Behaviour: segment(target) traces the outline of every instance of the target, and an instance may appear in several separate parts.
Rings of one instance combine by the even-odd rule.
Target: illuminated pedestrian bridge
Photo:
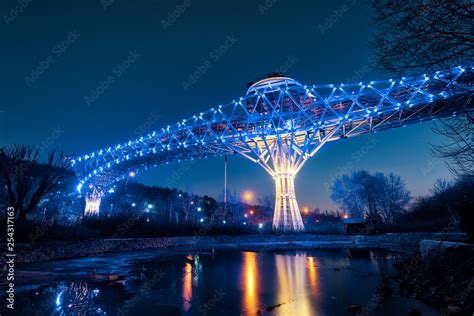
[[[317,85],[304,85],[291,78],[275,77],[262,80],[252,85],[245,96],[224,105],[217,106],[137,139],[99,150],[73,159],[73,167],[80,180],[76,190],[86,195],[86,215],[99,213],[101,199],[115,183],[128,177],[131,172],[138,172],[167,163],[173,163],[213,156],[238,154],[263,167],[275,179],[276,197],[272,229],[296,231],[305,229],[302,220],[295,194],[294,179],[308,159],[316,154],[326,142],[450,116],[466,111],[474,111],[471,96],[474,91],[473,80],[474,75],[472,66],[459,66],[446,71],[412,77],[360,83]]]

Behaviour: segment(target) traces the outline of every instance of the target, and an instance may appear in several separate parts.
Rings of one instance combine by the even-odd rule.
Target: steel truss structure
[[[77,187],[79,192],[85,187],[87,199],[86,213],[97,214],[103,194],[109,190],[113,184],[128,177],[130,172],[138,172],[158,165],[219,155],[238,154],[260,165],[275,179],[276,197],[273,225],[274,230],[300,230],[304,229],[295,194],[294,179],[307,160],[318,152],[326,142],[338,140],[367,133],[380,131],[428,120],[455,115],[460,112],[473,110],[472,96],[474,72],[472,66],[458,66],[450,70],[395,80],[374,81],[367,83],[317,85],[306,86],[293,79],[284,77],[269,78],[256,83],[250,87],[245,96],[228,104],[219,106],[137,139],[75,158],[73,164],[80,181]]]

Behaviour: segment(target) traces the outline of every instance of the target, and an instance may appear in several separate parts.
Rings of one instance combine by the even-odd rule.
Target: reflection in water
[[[318,293],[317,263],[315,258],[299,254],[297,255],[275,255],[276,279],[274,286],[276,292],[276,301],[267,303],[269,307],[278,314],[286,314],[290,308],[297,315],[310,315],[315,308],[312,304],[311,300],[311,296]],[[260,275],[269,273],[269,271],[262,271],[257,260],[259,254],[252,252],[244,252],[241,279],[242,287],[244,291],[243,300],[243,310],[250,314],[258,312],[261,308],[261,299],[264,286],[260,281]],[[265,280],[266,284],[270,284],[273,278],[269,280]]]
[[[191,307],[192,295],[193,295],[192,290],[193,292],[193,267],[190,262],[194,261],[193,260],[193,256],[189,255],[185,258],[187,259],[185,263],[184,269],[183,284],[182,289],[183,305],[183,309],[184,311],[188,311]]]
[[[200,274],[202,271],[202,266],[199,259],[199,255],[189,256],[195,260],[192,262],[194,270],[193,285],[194,287],[198,287],[199,285],[199,278]]]
[[[256,260],[257,254],[253,252],[243,252],[243,263],[241,277],[241,281],[243,288],[244,292],[243,303],[243,309],[250,313],[257,312],[260,308],[259,299],[258,284],[259,286],[258,268]]]
[[[318,289],[317,271],[316,264],[317,266],[316,258],[314,257],[307,257],[307,264],[308,268],[309,280],[311,291],[312,294],[316,294]]]
[[[106,313],[99,307],[95,301],[95,298],[99,295],[100,291],[99,289],[90,290],[87,282],[74,282],[66,286],[61,286],[55,299],[56,311],[61,315],[106,315]]]
[[[349,254],[344,250],[335,251],[279,252],[258,253],[248,252],[230,252],[213,255],[201,255],[177,256],[163,258],[158,254],[148,252],[113,255],[109,257],[101,257],[102,274],[120,271],[126,282],[92,281],[87,283],[75,281],[81,276],[73,274],[91,270],[91,266],[97,266],[97,259],[84,258],[72,261],[55,261],[21,265],[22,269],[36,271],[60,271],[65,279],[53,280],[37,287],[32,283],[27,290],[18,290],[16,298],[15,314],[20,315],[178,315],[224,315],[254,315],[260,312],[264,315],[345,315],[347,306],[354,304],[365,305],[371,302],[381,281],[378,264],[364,254],[360,259],[357,252]],[[394,311],[390,314],[386,308],[381,315],[406,315],[409,309],[401,313]],[[0,314],[6,314],[4,308],[0,305]],[[389,265],[395,258],[382,262]],[[427,312],[422,315],[435,315]],[[410,303],[407,308],[415,307]]]
[[[298,254],[293,256],[283,255],[275,255],[275,261],[277,272],[277,279],[278,283],[277,288],[277,300],[278,304],[285,304],[280,308],[276,309],[277,315],[287,314],[289,308],[296,315],[311,315],[313,309],[310,297],[311,293],[307,287],[307,280],[308,280],[306,272],[307,266],[307,256]],[[316,267],[313,264],[309,271],[311,288],[317,289]],[[313,280],[311,280],[311,274],[313,274]]]

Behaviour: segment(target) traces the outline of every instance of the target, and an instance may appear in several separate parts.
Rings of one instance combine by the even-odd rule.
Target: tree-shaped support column
[[[329,134],[323,135],[318,132],[314,132],[296,133],[294,132],[264,137],[259,137],[243,141],[240,146],[231,146],[232,150],[260,165],[274,178],[276,190],[275,193],[275,205],[272,228],[276,231],[299,231],[304,230],[304,226],[298,205],[295,192],[295,177],[307,160],[319,151],[319,150],[333,135],[340,128],[337,125]]]
[[[86,216],[91,216],[98,215],[99,213],[101,201],[103,194],[102,192],[96,189],[97,188],[91,185],[87,193],[86,194],[86,204],[84,212],[85,217]]]
[[[342,125],[339,121],[322,129],[322,123],[318,120],[324,112],[323,108],[313,106],[318,99],[299,83],[291,78],[281,77],[274,77],[257,82],[249,88],[245,102],[235,102],[234,116],[245,118],[246,125],[240,125],[228,120],[227,125],[233,133],[238,133],[240,142],[233,141],[232,143],[223,142],[229,149],[262,166],[273,178],[275,182],[275,205],[272,228],[276,231],[300,231],[305,229],[295,194],[295,177],[308,159],[317,153],[322,146],[333,137]]]
[[[284,230],[299,231],[304,229],[304,226],[301,215],[296,198],[294,181],[295,179],[295,175],[291,173],[282,173],[274,176],[276,188],[276,197],[274,214],[273,219],[273,230]]]

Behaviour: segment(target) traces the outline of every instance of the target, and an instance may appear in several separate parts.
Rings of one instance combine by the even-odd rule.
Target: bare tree
[[[446,159],[448,167],[453,174],[457,176],[468,175],[474,175],[474,119],[472,113],[466,112],[459,117],[446,119],[440,121],[435,124],[433,128],[434,132],[447,138],[441,145],[432,145],[432,152],[435,157]]]
[[[260,205],[268,208],[273,209],[275,204],[275,195],[273,194],[267,194],[260,197],[259,196],[258,201]]]
[[[244,205],[240,195],[235,192],[233,193],[228,193],[228,197],[227,210],[229,212],[230,218],[233,223],[239,223],[242,215],[245,211]]]
[[[373,18],[374,38],[371,45],[375,52],[377,67],[381,70],[402,75],[443,69],[472,62],[474,54],[474,0],[435,0],[413,1],[372,0],[375,13]],[[463,96],[460,103],[466,106],[461,107],[455,118],[443,119],[435,125],[434,132],[446,137],[446,143],[436,146],[432,146],[433,154],[438,157],[447,159],[447,163],[453,174],[459,176],[465,174],[474,175],[474,140],[473,133],[474,119],[471,112],[467,110],[472,102],[472,95]]]
[[[376,196],[377,210],[386,222],[394,222],[395,216],[404,212],[411,200],[411,196],[409,192],[406,188],[406,184],[401,178],[401,177],[390,172],[388,175],[381,173],[377,173],[373,176],[376,183]]]
[[[193,200],[193,196],[187,193],[182,192],[178,197],[178,203],[177,203],[181,209],[184,216],[184,222],[187,222],[191,220],[191,216],[193,212],[193,206],[191,203]]]
[[[445,192],[451,188],[452,188],[452,184],[449,181],[439,178],[437,179],[436,179],[432,189],[430,189],[430,192],[434,195],[439,195]]]
[[[331,199],[352,216],[355,217],[367,217],[373,219],[380,216],[385,222],[393,222],[394,218],[405,210],[411,199],[410,194],[406,188],[405,184],[400,177],[391,173],[387,175],[380,173],[370,174],[367,170],[353,171],[350,175],[343,175],[335,180],[332,188]]]
[[[331,199],[338,204],[342,209],[353,217],[362,217],[367,214],[371,214],[375,213],[375,190],[373,178],[368,171],[362,170],[353,172],[349,175],[343,175],[335,180],[332,187]]]
[[[471,61],[474,54],[474,19],[473,2],[469,0],[444,0],[412,1],[373,0],[372,4],[375,10],[373,20],[374,38],[370,46],[375,50],[376,59],[379,69],[402,75],[406,73],[419,73],[429,70],[449,67]]]
[[[5,186],[8,198],[8,206],[14,207],[16,215],[16,221],[21,222],[36,207],[43,197],[57,188],[59,184],[67,178],[71,176],[70,165],[70,159],[62,152],[58,154],[54,151],[48,152],[48,157],[45,164],[38,163],[38,158],[39,150],[29,146],[21,146],[17,145],[10,149],[4,148],[0,148],[0,175],[5,178]]]

